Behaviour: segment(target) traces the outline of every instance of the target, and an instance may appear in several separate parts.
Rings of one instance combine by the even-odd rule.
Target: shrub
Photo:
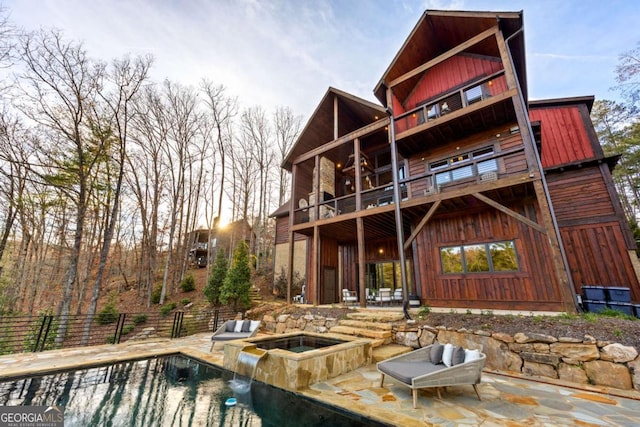
[[[162,286],[163,285],[159,284],[154,287],[154,288],[151,295],[151,303],[154,304],[159,304],[162,290]]]
[[[133,319],[133,323],[136,325],[143,323],[145,323],[147,320],[147,315],[143,313],[136,315]]]
[[[167,316],[171,311],[177,307],[177,303],[176,302],[172,302],[166,304],[161,307],[160,311],[163,316]]]
[[[124,326],[122,330],[122,335],[126,335],[133,331],[135,327],[136,326],[132,324],[128,324]]]
[[[196,289],[195,284],[195,280],[192,274],[189,274],[183,279],[181,284],[181,288],[183,292],[190,292],[195,290]]]
[[[119,313],[115,305],[115,295],[112,294],[109,298],[108,302],[105,305],[102,310],[98,311],[96,318],[96,322],[102,325],[110,324],[115,322],[118,318]]]
[[[186,305],[190,303],[192,301],[188,298],[183,298],[181,301],[182,306],[183,305]]]
[[[287,292],[287,275],[285,270],[282,266],[280,272],[274,283],[274,287],[276,292],[276,296],[282,299],[286,298]],[[291,296],[299,295],[302,291],[302,287],[305,283],[305,279],[301,277],[298,271],[294,271],[293,282],[291,288]]]

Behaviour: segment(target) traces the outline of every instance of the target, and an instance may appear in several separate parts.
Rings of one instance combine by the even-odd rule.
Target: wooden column
[[[356,220],[357,229],[358,269],[359,274],[358,291],[359,298],[361,307],[366,307],[366,303],[365,278],[365,247],[364,228],[363,221],[362,217],[357,217]]]
[[[315,283],[315,292],[313,296],[313,305],[320,305],[321,283],[321,274],[320,269],[321,261],[320,242],[319,227],[316,225],[314,225],[313,232],[313,252],[311,260],[312,266],[312,273],[314,277]]]
[[[291,186],[291,196],[290,200],[288,224],[289,224],[288,231],[288,258],[287,263],[288,267],[287,276],[287,304],[291,304],[292,300],[291,292],[291,288],[293,281],[294,273],[293,268],[294,270],[294,234],[292,230],[295,222],[295,187],[294,189],[298,167],[297,163],[292,165]]]

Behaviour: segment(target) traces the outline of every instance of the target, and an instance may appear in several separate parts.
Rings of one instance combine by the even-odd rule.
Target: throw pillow
[[[250,320],[244,320],[243,325],[241,329],[241,332],[250,332],[250,328],[251,322]]]
[[[244,323],[242,320],[237,320],[235,325],[234,332],[238,333],[242,332],[242,328]]]
[[[232,320],[227,322],[225,330],[227,332],[233,332],[235,327],[236,321],[234,320]]]
[[[442,360],[443,364],[448,367],[452,366],[451,363],[454,347],[452,344],[449,343],[445,344],[443,351]]]
[[[465,354],[464,363],[480,359],[480,351],[476,349],[475,350],[471,350],[465,349]]]
[[[438,342],[434,342],[430,350],[430,359],[431,363],[435,364],[439,364],[442,363],[442,356],[444,348],[444,346]]]
[[[460,346],[456,346],[453,351],[451,364],[454,366],[464,363],[465,357],[465,350],[464,348]]]

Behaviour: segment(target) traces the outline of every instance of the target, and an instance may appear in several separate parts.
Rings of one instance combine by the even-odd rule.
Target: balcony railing
[[[503,70],[480,81],[463,87],[420,105],[402,114],[398,115],[395,119],[395,132],[399,134],[410,129],[428,122],[433,121],[452,112],[466,107],[504,92],[508,90],[506,79]]]
[[[400,180],[401,194],[402,200],[407,200],[430,196],[448,191],[461,186],[478,184],[492,181],[528,170],[523,146],[517,146],[506,150],[478,157],[449,166],[432,170]],[[321,202],[318,207],[318,220],[326,220],[357,211],[356,200],[356,194],[350,194]],[[361,211],[394,204],[393,187],[390,183],[378,187],[361,191]],[[294,225],[316,221],[316,208],[312,205],[298,208],[294,210]]]

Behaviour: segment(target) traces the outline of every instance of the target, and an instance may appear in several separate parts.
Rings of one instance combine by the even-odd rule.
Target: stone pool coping
[[[238,371],[237,361],[241,352],[258,348],[260,343],[268,340],[293,338],[303,336],[314,338],[335,340],[340,342],[332,345],[303,352],[297,353],[277,348],[265,351],[265,357],[257,363],[255,374],[256,380],[290,391],[300,391],[316,383],[345,374],[363,366],[372,364],[372,344],[370,339],[332,333],[317,333],[305,331],[298,331],[288,333],[266,336],[261,336],[224,342],[224,368],[231,371]]]

